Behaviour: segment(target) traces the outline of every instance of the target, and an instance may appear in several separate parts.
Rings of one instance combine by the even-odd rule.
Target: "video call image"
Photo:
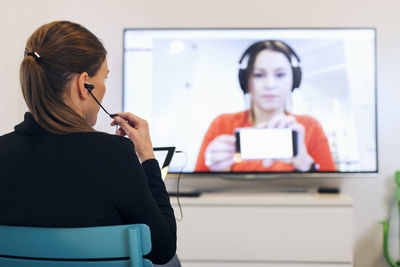
[[[140,29],[124,30],[124,110],[141,116],[149,122],[153,147],[175,146],[176,150],[185,152],[173,156],[169,172],[200,173],[251,172],[329,172],[342,173],[377,172],[376,117],[376,76],[375,29],[358,29]]]

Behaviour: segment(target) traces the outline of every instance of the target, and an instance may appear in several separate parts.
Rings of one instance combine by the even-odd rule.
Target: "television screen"
[[[377,173],[376,88],[376,32],[374,28],[308,29],[128,29],[124,31],[124,78],[123,109],[143,117],[149,122],[151,138],[155,147],[173,147],[185,153],[174,156],[170,166],[170,172],[198,173],[294,173],[305,172],[328,173]]]

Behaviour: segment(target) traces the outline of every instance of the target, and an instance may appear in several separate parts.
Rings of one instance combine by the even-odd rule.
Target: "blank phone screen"
[[[240,139],[240,154],[242,159],[288,159],[294,157],[293,131],[290,129],[273,129],[241,128],[238,136]]]

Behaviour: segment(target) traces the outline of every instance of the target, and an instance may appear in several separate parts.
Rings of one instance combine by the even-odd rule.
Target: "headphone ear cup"
[[[238,77],[239,79],[239,83],[242,90],[245,95],[247,92],[247,84],[246,73],[246,69],[239,69]]]
[[[300,87],[302,76],[302,72],[300,67],[292,67],[293,75],[293,81],[292,92],[295,89]]]

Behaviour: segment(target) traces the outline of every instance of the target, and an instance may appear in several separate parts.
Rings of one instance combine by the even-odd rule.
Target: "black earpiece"
[[[241,65],[245,57],[249,57],[265,49],[267,49],[262,44],[268,41],[269,42],[278,47],[285,47],[290,53],[289,60],[292,68],[293,78],[292,91],[295,89],[300,87],[302,77],[302,73],[300,65],[300,59],[293,49],[289,45],[282,41],[274,40],[267,40],[263,41],[260,41],[253,44],[245,50],[239,61],[239,65]],[[248,86],[247,71],[248,66],[246,64],[245,68],[241,67],[239,69],[238,77],[240,86],[245,95],[248,91]]]
[[[94,89],[94,85],[92,84],[84,83],[84,87],[90,92],[92,92],[90,91]]]
[[[117,116],[119,115],[117,114],[111,114],[108,112],[106,110],[97,99],[92,93],[91,91],[95,88],[93,84],[84,83],[84,87],[88,90],[90,94],[99,106],[112,118],[116,117]]]

